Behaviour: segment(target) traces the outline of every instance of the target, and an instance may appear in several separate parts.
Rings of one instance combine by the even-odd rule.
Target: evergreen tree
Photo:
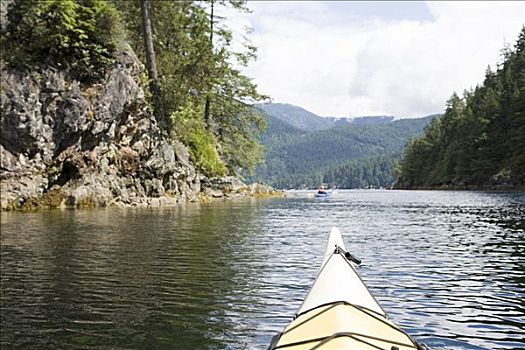
[[[398,186],[406,188],[431,187],[474,188],[489,188],[495,186],[501,188],[523,188],[525,184],[525,26],[521,31],[514,49],[506,48],[502,51],[503,61],[495,72],[487,68],[484,83],[472,91],[466,91],[461,98],[454,93],[448,102],[446,111],[442,118],[434,120],[427,128],[423,136],[410,142],[404,152],[404,156],[400,164]]]
[[[149,87],[154,103],[155,111],[157,115],[162,115],[161,100],[161,93],[156,65],[155,54],[153,43],[151,24],[150,7],[150,0],[140,0],[141,7],[142,23],[142,33],[144,40],[144,49],[147,69],[150,82]],[[161,116],[162,120],[164,123],[164,120]]]
[[[209,164],[202,171],[210,175],[220,175],[226,171],[233,173],[251,169],[262,159],[262,150],[257,141],[258,134],[264,126],[264,120],[251,108],[252,104],[265,98],[257,92],[256,86],[237,67],[245,66],[255,58],[255,47],[248,42],[244,43],[242,51],[234,51],[233,46],[233,32],[226,24],[225,19],[215,15],[210,18],[212,8],[219,9],[228,6],[240,11],[247,11],[244,1],[226,1],[204,2],[150,0],[151,8],[153,47],[156,55],[159,79],[162,91],[162,101],[163,113],[172,120],[171,132],[189,146],[193,160],[198,164]],[[125,18],[130,39],[135,50],[144,60],[142,35],[137,9],[137,0],[113,0]],[[207,151],[196,147],[204,147]]]

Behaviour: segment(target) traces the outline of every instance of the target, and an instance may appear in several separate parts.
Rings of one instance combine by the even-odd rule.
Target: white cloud
[[[357,17],[351,13],[333,12],[330,3],[320,2],[253,2],[248,5],[254,10],[251,15],[237,16],[235,22],[255,28],[252,39],[258,49],[259,59],[246,71],[259,86],[261,92],[269,95],[277,102],[286,102],[298,105],[320,115],[349,116],[386,114],[400,116],[419,116],[443,111],[446,101],[454,91],[460,92],[482,82],[487,65],[495,66],[505,42],[513,44],[525,20],[525,2],[428,2],[427,6],[434,20],[405,20],[376,17]]]

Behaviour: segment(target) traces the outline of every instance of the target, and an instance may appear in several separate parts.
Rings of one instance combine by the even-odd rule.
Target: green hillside
[[[262,136],[261,140],[266,149],[266,160],[257,167],[254,175],[250,180],[263,181],[280,188],[292,188],[317,187],[322,182],[328,185],[347,188],[362,187],[388,187],[395,181],[393,171],[394,163],[400,158],[400,154],[409,137],[419,135],[433,117],[399,120],[385,123],[384,117],[377,119],[377,123],[348,123],[342,126],[329,121],[334,128],[307,132],[287,123],[281,113],[278,118],[267,112],[266,117],[268,129]]]

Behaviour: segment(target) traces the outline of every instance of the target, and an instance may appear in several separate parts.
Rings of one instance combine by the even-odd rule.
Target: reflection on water
[[[315,200],[304,193],[293,193],[286,199],[229,201],[204,205],[192,204],[169,210],[110,209],[85,211],[53,211],[37,213],[1,213],[1,329],[0,344],[2,349],[54,348],[89,349],[266,349],[271,337],[288,323],[301,302],[314,278],[324,250],[330,226],[339,226],[349,249],[364,260],[359,272],[390,317],[419,341],[434,349],[525,349],[525,196],[521,194],[495,194],[464,192],[341,191],[330,199]]]

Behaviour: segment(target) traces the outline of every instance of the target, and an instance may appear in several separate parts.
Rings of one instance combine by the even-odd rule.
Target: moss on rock
[[[41,209],[53,209],[61,207],[63,202],[66,197],[64,193],[59,189],[51,190],[45,193],[40,197],[32,197],[27,199],[20,207],[21,210],[26,211],[31,211]]]

